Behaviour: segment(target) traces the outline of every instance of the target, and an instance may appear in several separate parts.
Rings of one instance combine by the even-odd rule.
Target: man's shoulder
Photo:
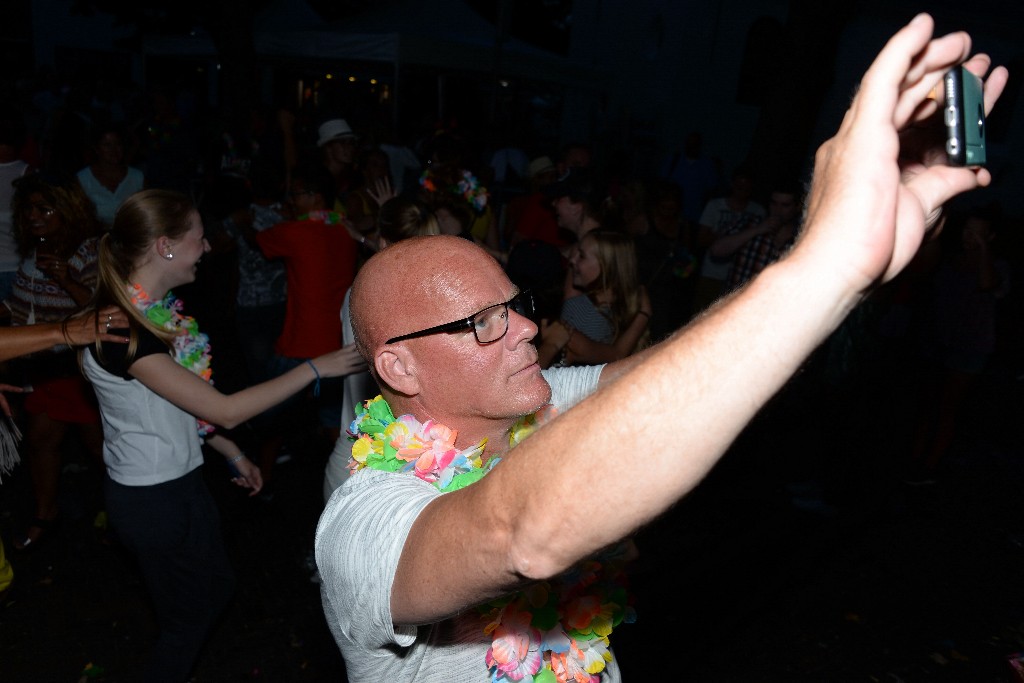
[[[551,403],[558,412],[564,412],[588,396],[596,390],[604,364],[588,366],[554,367],[542,370],[542,375],[551,387]]]

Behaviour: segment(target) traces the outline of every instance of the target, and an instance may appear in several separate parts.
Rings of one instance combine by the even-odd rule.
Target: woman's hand
[[[115,306],[110,306],[102,309],[94,314],[75,317],[67,321],[63,327],[64,336],[68,344],[72,346],[79,346],[91,344],[98,340],[104,342],[127,343],[129,339],[121,335],[110,334],[110,329],[125,329],[129,327],[127,315],[123,310]]]
[[[568,343],[570,336],[569,328],[559,320],[550,321],[545,319],[540,323],[541,331],[541,340],[544,345],[550,344],[560,350]]]
[[[367,366],[354,344],[349,344],[336,351],[324,355],[312,360],[313,365],[321,377],[334,377],[343,376],[366,370]]]
[[[252,489],[248,496],[254,496],[259,493],[263,485],[262,474],[258,466],[247,458],[246,456],[242,455],[241,459],[233,464],[241,476],[234,477],[230,480],[240,487]]]
[[[388,177],[386,176],[377,180],[372,188],[368,186],[365,191],[367,195],[376,203],[378,207],[382,206],[387,201],[397,196],[397,194],[393,188]]]
[[[540,323],[541,335],[538,350],[538,362],[542,368],[548,368],[557,360],[563,348],[565,348],[572,336],[572,332],[570,328],[559,320],[551,321],[543,318]]]
[[[12,417],[12,413],[8,403],[4,394],[4,392],[24,393],[25,389],[24,388],[7,384],[0,384],[0,411],[9,418]]]
[[[44,274],[63,288],[70,282],[74,282],[68,276],[69,263],[64,259],[55,254],[49,253],[37,254],[36,259],[36,265]]]

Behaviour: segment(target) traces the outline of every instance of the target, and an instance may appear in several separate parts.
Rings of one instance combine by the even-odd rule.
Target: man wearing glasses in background
[[[320,521],[316,542],[325,614],[345,659],[349,681],[555,681],[622,680],[608,638],[631,614],[616,574],[626,549],[617,544],[695,488],[746,424],[867,293],[905,268],[950,197],[991,181],[987,170],[948,167],[941,156],[901,157],[899,132],[937,110],[928,94],[950,67],[968,59],[971,40],[963,33],[932,40],[933,20],[922,14],[893,37],[870,68],[836,136],[819,149],[804,230],[793,250],[679,333],[642,353],[603,367],[539,370],[529,303],[485,252],[457,237],[409,239],[379,253],[361,269],[353,289],[352,312],[358,347],[382,386],[382,399],[371,401],[353,425],[353,476],[335,492]],[[1001,67],[989,76],[985,100],[990,108],[1007,82]],[[988,57],[976,56],[966,66],[981,76],[989,69]]]

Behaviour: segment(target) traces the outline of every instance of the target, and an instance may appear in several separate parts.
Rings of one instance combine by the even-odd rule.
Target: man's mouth
[[[537,365],[538,357],[535,352],[531,357],[529,362],[516,371],[513,375],[517,375]]]

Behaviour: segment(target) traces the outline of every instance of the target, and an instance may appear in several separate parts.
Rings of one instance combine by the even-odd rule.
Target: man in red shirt
[[[287,297],[285,318],[282,331],[275,345],[275,357],[271,362],[271,376],[275,376],[312,358],[341,346],[340,312],[344,297],[354,278],[358,244],[350,237],[340,214],[328,210],[335,200],[332,179],[317,166],[293,170],[288,202],[294,219],[280,223],[257,234],[256,241],[266,257],[283,259],[287,274]],[[342,387],[341,378],[319,382],[318,404],[320,421],[333,442],[340,431]],[[260,467],[267,482],[281,442],[280,435],[265,440],[261,450]],[[272,412],[272,416],[279,415],[279,409]]]

